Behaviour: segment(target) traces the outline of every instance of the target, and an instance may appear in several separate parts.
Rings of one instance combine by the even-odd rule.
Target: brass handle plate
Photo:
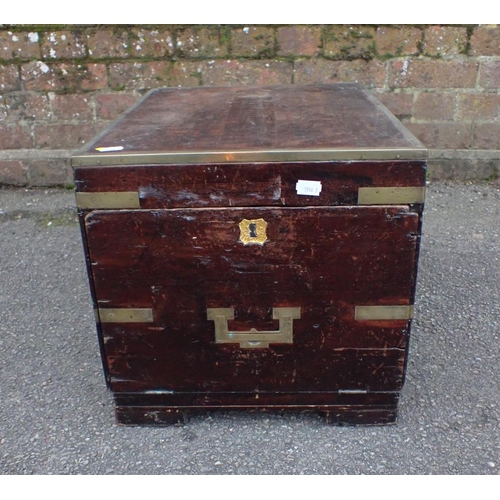
[[[214,321],[215,327],[215,339],[216,343],[239,343],[241,348],[268,348],[270,343],[278,343],[289,344],[293,343],[293,319],[300,319],[300,307],[285,307],[281,308],[273,308],[273,319],[279,320],[279,330],[275,331],[257,331],[254,327],[247,331],[230,331],[228,327],[228,320],[234,320],[234,308],[207,308],[207,320]]]

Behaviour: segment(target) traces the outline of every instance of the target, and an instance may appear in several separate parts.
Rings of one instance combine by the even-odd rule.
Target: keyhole
[[[248,235],[252,238],[256,238],[257,237],[257,233],[256,231],[257,227],[255,223],[250,223],[249,225],[249,229],[250,235]]]

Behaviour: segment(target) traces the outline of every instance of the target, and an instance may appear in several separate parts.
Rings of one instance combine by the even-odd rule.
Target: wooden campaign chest
[[[182,421],[186,413],[219,409],[312,410],[324,413],[330,423],[379,424],[395,422],[399,396],[404,380],[414,299],[424,196],[427,151],[369,92],[354,84],[297,86],[168,88],[152,91],[115,123],[72,157],[78,208],[105,376],[115,399],[117,421],[122,424],[166,424]]]

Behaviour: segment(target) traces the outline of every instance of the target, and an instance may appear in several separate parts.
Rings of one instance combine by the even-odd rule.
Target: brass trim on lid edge
[[[77,154],[71,158],[72,167],[87,167],[149,165],[190,164],[229,163],[248,162],[284,162],[307,161],[337,161],[376,160],[425,160],[428,156],[428,150],[419,148],[409,148],[405,149],[391,148],[372,149],[368,148],[358,148],[354,149],[282,149],[255,151],[239,151],[225,152],[221,151],[205,152],[176,152],[124,153]]]

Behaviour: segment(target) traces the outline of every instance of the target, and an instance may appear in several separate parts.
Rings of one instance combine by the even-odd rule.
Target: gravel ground
[[[500,286],[500,190],[493,185],[432,183],[428,189],[416,308],[406,383],[402,395],[398,425],[382,427],[349,427],[327,426],[319,416],[215,412],[205,416],[193,416],[187,425],[157,428],[115,426],[111,394],[106,390],[101,368],[79,231],[75,217],[74,194],[66,191],[0,190],[0,472],[5,475],[20,474],[343,474],[498,474],[500,470],[500,369]]]

